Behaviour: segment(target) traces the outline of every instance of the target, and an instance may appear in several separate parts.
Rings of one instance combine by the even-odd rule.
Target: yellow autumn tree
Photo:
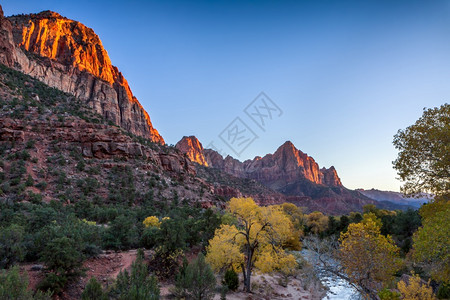
[[[402,262],[399,257],[399,249],[394,243],[390,236],[384,236],[380,233],[381,223],[374,214],[365,214],[362,222],[349,225],[347,232],[341,234],[340,238],[339,257],[347,279],[356,286],[364,293],[373,299],[377,299],[376,291],[386,284],[392,281],[394,273],[401,268]]]
[[[290,218],[292,223],[293,223],[295,229],[299,230],[303,230],[303,226],[305,222],[305,216],[303,213],[302,208],[299,207],[292,203],[283,203],[281,206],[283,210],[284,213]]]
[[[154,216],[148,216],[143,222],[143,223],[146,228],[151,227],[155,227],[159,228],[161,226],[161,222],[159,221],[158,217]]]
[[[317,234],[326,230],[327,230],[328,226],[328,217],[323,214],[323,213],[316,211],[317,212],[313,212],[306,216],[306,224],[314,234]]]
[[[242,272],[244,279],[244,287],[247,292],[251,292],[251,279],[252,273],[255,268],[262,272],[266,273],[278,270],[287,273],[291,272],[296,266],[296,261],[294,256],[285,252],[281,246],[291,236],[292,222],[279,206],[260,207],[250,198],[232,198],[228,205],[228,212],[236,218],[238,225],[223,225],[215,231],[215,236],[210,240],[207,250],[207,255],[206,259],[215,271],[221,271],[231,267]]]
[[[408,300],[432,300],[436,299],[433,293],[432,289],[429,285],[429,283],[422,282],[421,278],[417,274],[413,274],[409,278],[407,283],[403,280],[397,283],[397,287],[401,294],[403,299]]]

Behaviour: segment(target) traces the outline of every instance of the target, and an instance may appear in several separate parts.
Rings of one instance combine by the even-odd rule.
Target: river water
[[[328,272],[323,271],[319,266],[316,258],[314,253],[304,248],[301,252],[302,256],[312,265],[313,265],[322,284],[328,288],[327,295],[322,299],[337,300],[358,300],[363,299],[357,290],[356,290],[344,280],[335,275]]]

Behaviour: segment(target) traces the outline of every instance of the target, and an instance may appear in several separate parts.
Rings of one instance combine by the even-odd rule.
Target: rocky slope
[[[126,80],[116,67],[112,65],[108,55],[99,38],[93,30],[76,21],[65,18],[56,13],[49,11],[42,12],[38,14],[20,15],[5,18],[1,10],[0,17],[0,63],[20,71],[62,91],[70,93],[83,101],[96,112],[100,114],[113,123],[136,135],[147,138],[155,142],[164,143],[163,139],[153,126],[149,116],[137,99],[133,95]]]
[[[267,197],[259,199],[259,203],[273,203],[292,202],[299,206],[306,207],[306,211],[318,210],[324,212],[334,214],[347,213],[351,211],[361,211],[363,206],[367,204],[376,204],[386,208],[386,203],[380,203],[365,196],[357,191],[348,190],[342,184],[334,167],[327,168],[320,168],[313,158],[299,150],[289,141],[280,146],[274,153],[241,162],[229,156],[224,158],[214,150],[208,149],[203,149],[202,145],[194,136],[185,137],[177,144],[177,148],[188,156],[190,160],[198,163],[197,168],[206,169],[215,169],[226,173],[231,176],[260,183],[269,189],[255,194],[261,194]]]
[[[150,198],[160,203],[173,200],[175,194],[182,201],[197,202],[206,207],[217,203],[214,188],[195,176],[196,172],[192,163],[184,156],[179,154],[175,149],[134,136],[117,126],[110,125],[102,116],[95,113],[80,100],[71,95],[52,88],[26,75],[0,65],[0,199],[7,202],[20,200],[39,201],[63,200],[71,204],[80,200],[112,201],[138,203]],[[205,191],[200,194],[201,189]]]
[[[297,182],[300,178],[315,184],[333,187],[342,187],[341,181],[334,167],[320,169],[314,159],[296,148],[289,140],[278,148],[274,154],[268,154],[263,157],[256,157],[252,160],[248,160],[241,162],[229,156],[225,158],[215,151],[210,149],[203,149],[202,145],[194,135],[189,137],[184,137],[177,143],[176,147],[182,152],[186,154],[190,160],[204,166],[208,166],[222,170],[236,177],[254,179],[273,189],[277,190],[287,185]]]
[[[262,204],[276,204],[285,201],[284,196],[253,180],[237,178],[212,168],[199,169],[182,153],[178,149],[135,136],[118,126],[112,125],[101,115],[97,114],[81,100],[71,95],[52,88],[31,77],[0,64],[0,201],[10,203],[23,201],[34,202],[57,200],[66,203],[103,203],[121,205],[137,205],[144,204],[159,207],[167,205],[175,201],[199,205],[206,207],[214,206],[221,207],[232,197],[253,197]]]
[[[241,162],[229,156],[224,159],[222,156],[213,150],[207,149],[203,152],[207,162],[212,167],[221,169],[230,174],[240,177],[254,179],[276,190],[301,178],[316,184],[331,186],[336,187],[343,186],[334,167],[328,169],[324,168],[320,169],[314,159],[296,148],[292,143],[288,141],[278,148],[274,154],[268,154],[263,157],[256,157],[252,160],[248,160]]]

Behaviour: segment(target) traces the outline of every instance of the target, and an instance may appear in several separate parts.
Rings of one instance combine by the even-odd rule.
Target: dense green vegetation
[[[45,263],[47,276],[41,287],[59,292],[67,282],[83,274],[81,266],[83,259],[99,254],[102,249],[118,249],[123,250],[144,247],[150,249],[158,247],[159,255],[167,257],[180,250],[184,250],[195,245],[205,246],[217,227],[220,223],[220,216],[211,209],[204,209],[187,205],[173,206],[165,210],[160,210],[152,206],[145,207],[113,206],[93,206],[92,214],[87,215],[85,210],[78,205],[63,205],[54,201],[48,204],[42,203],[37,204],[29,203],[0,204],[0,250],[4,269],[20,261],[40,261]],[[161,228],[144,228],[143,221],[149,215],[171,218],[161,224]],[[92,220],[102,220],[101,224]]]

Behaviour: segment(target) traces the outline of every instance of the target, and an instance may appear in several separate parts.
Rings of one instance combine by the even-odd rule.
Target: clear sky
[[[392,144],[393,135],[400,129],[412,124],[421,116],[424,107],[434,107],[450,101],[450,2],[441,0],[337,1],[172,1],[2,0],[5,15],[52,10],[90,26],[100,37],[114,64],[124,73],[134,93],[149,113],[154,124],[169,144],[175,144],[183,135],[196,135],[205,146],[212,141],[224,152],[236,157],[218,136],[237,116],[259,137],[236,158],[243,160],[273,152],[288,139],[297,147],[312,156],[321,167],[335,166],[344,185],[350,188],[373,188],[398,191],[400,184],[391,163],[397,154]],[[283,112],[267,122],[264,132],[244,113],[244,109],[263,90]]]

